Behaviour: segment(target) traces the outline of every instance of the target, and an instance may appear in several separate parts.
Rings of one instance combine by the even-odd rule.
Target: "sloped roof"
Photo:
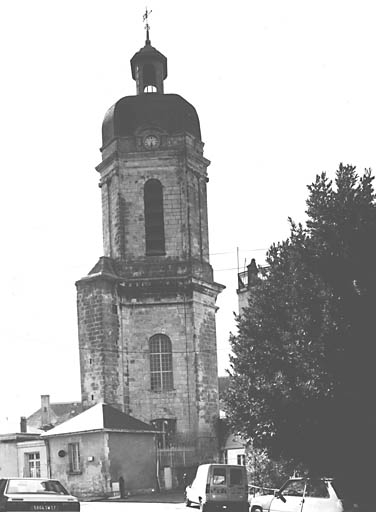
[[[115,267],[115,262],[109,257],[101,256],[96,264],[89,273],[89,275],[98,274],[107,275],[105,276],[113,277],[117,277],[117,273]]]
[[[151,426],[107,404],[99,403],[78,415],[59,425],[46,432],[42,437],[49,437],[66,434],[88,432],[102,430],[111,430],[131,432],[135,432],[154,433],[155,431]]]
[[[58,403],[50,403],[50,413],[51,425],[56,426],[81,413],[83,409],[81,402],[62,402]],[[40,408],[27,418],[28,432],[29,430],[29,426],[32,428],[37,428],[41,427],[42,417],[42,408]]]

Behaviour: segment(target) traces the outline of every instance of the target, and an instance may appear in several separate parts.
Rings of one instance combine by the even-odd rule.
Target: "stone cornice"
[[[113,153],[106,158],[99,164],[95,167],[96,171],[100,173],[113,164],[113,163],[118,165],[119,161],[119,155],[117,151],[114,151]]]
[[[185,276],[160,278],[142,278],[123,280],[119,281],[119,292],[123,295],[130,297],[151,296],[158,296],[163,297],[166,295],[173,295],[181,293],[186,293],[199,292],[210,296],[215,297],[226,287],[214,282],[208,282],[189,275]]]

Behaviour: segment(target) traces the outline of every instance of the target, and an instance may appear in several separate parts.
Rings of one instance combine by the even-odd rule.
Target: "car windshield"
[[[10,494],[23,494],[27,493],[48,494],[69,494],[59,481],[53,480],[15,479],[10,479],[8,485],[6,492]]]

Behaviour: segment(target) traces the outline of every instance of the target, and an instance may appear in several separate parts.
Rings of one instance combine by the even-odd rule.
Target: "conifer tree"
[[[267,268],[252,292],[248,307],[237,321],[238,333],[230,338],[232,351],[229,389],[227,393],[227,415],[233,429],[259,448],[267,448],[271,457],[289,459],[305,466],[312,473],[323,476],[335,476],[351,482],[362,492],[370,484],[376,452],[375,348],[376,334],[376,206],[371,173],[368,169],[359,177],[353,166],[340,164],[334,184],[324,172],[308,187],[307,214],[308,218],[305,226],[290,221],[291,230],[288,240],[272,245],[267,255]]]

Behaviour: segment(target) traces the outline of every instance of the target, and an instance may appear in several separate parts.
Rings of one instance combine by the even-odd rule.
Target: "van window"
[[[214,468],[213,473],[213,485],[222,485],[226,484],[226,468]]]
[[[234,468],[230,468],[230,485],[242,485],[242,477],[243,473],[241,469]]]

